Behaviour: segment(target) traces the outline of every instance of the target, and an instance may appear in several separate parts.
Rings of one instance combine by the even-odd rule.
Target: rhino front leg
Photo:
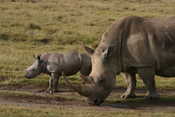
[[[48,92],[51,94],[52,94],[57,91],[58,85],[59,75],[56,73],[51,73],[51,76],[49,82],[49,87],[47,91]]]
[[[135,73],[122,73],[122,75],[124,78],[127,84],[127,91],[126,89],[125,93],[122,94],[121,97],[123,99],[131,98],[135,98],[136,97],[135,93],[136,83],[136,77]]]
[[[154,69],[150,68],[141,68],[143,69],[139,69],[138,72],[144,83],[148,91],[146,97],[144,98],[149,99],[156,99],[160,97],[156,90],[155,81],[154,77],[155,75]]]
[[[54,78],[53,81],[53,92],[57,92],[58,91],[58,87],[59,79],[60,76],[56,75],[58,76]]]

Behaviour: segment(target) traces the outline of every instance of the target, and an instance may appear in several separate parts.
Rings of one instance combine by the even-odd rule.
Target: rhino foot
[[[153,95],[149,95],[145,96],[146,101],[147,100],[151,100],[158,99],[160,98],[160,95],[158,94],[151,94]]]
[[[53,94],[56,92],[58,92],[58,90],[49,88],[46,90],[46,93]]]
[[[135,94],[131,94],[125,93],[121,95],[122,100],[123,99],[136,98],[136,95]]]

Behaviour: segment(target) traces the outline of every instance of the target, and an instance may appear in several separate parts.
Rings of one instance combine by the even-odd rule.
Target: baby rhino
[[[59,78],[62,74],[63,73],[68,76],[71,75],[75,74],[78,72],[80,72],[82,76],[88,76],[91,71],[91,59],[88,55],[84,53],[73,52],[69,52],[64,54],[58,53],[47,53],[40,55],[37,56],[35,62],[30,66],[26,69],[26,72],[25,77],[28,78],[33,78],[37,76],[41,73],[44,73],[49,75],[50,77],[49,83],[49,87],[47,91],[50,93],[53,93],[57,91],[58,84]]]

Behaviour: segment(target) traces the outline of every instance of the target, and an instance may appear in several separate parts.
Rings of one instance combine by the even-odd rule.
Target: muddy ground
[[[144,99],[144,95],[146,91],[145,89],[137,89],[136,92],[138,96],[136,99],[124,100],[120,100],[120,95],[126,90],[123,88],[119,87],[114,89],[114,90],[105,102],[100,106],[91,106],[87,104],[85,98],[81,96],[72,90],[67,88],[68,87],[62,86],[60,87],[60,91],[52,95],[45,92],[45,87],[21,86],[23,87],[15,86],[7,86],[5,87],[0,87],[0,104],[11,105],[25,106],[29,107],[38,106],[60,106],[58,105],[65,106],[69,106],[90,107],[95,109],[106,110],[106,111],[113,110],[119,110],[124,109],[133,110],[155,111],[157,112],[161,111],[166,112],[174,112],[175,110],[175,94],[174,90],[170,89],[164,89],[158,90],[161,96],[162,97],[158,100],[146,100]],[[31,94],[29,95],[24,95],[27,93]],[[12,92],[7,94],[6,93],[6,92]],[[13,93],[17,91],[17,94]],[[23,95],[24,92],[25,94]]]

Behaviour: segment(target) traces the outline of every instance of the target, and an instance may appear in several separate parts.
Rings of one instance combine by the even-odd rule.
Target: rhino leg
[[[155,81],[154,77],[155,75],[154,69],[150,68],[141,68],[143,69],[139,69],[138,72],[144,83],[148,91],[147,94],[148,95],[144,98],[149,99],[155,99],[159,98],[159,95],[156,90]]]
[[[123,99],[131,98],[135,98],[136,97],[135,93],[136,83],[136,77],[135,73],[122,73],[122,75],[124,78],[127,84],[127,91],[126,89],[125,93],[122,94],[121,97]]]
[[[57,91],[58,85],[59,75],[56,73],[51,73],[51,76],[49,82],[49,88],[47,90],[48,93],[52,94]]]
[[[58,85],[59,81],[58,83],[59,79],[59,76],[57,75],[53,80],[53,92],[57,92],[58,90]]]

